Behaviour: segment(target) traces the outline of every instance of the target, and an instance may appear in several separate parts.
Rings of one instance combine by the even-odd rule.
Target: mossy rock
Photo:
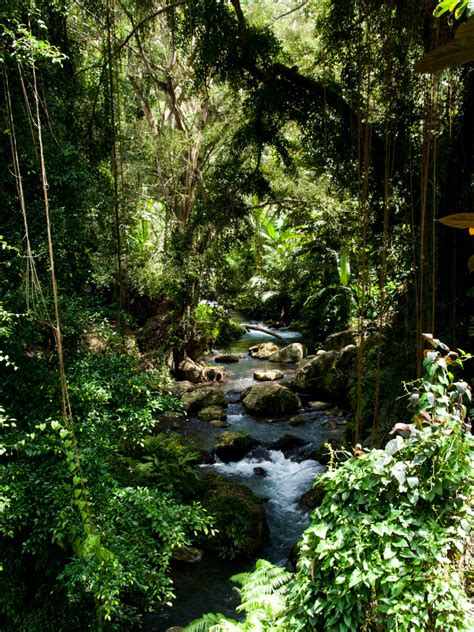
[[[198,418],[204,421],[210,422],[214,420],[218,420],[225,421],[227,418],[227,414],[225,409],[221,407],[217,406],[209,406],[202,409],[198,412]]]
[[[215,358],[215,362],[228,363],[236,363],[240,361],[240,356],[236,354],[225,354],[218,356]]]
[[[291,343],[291,344],[270,355],[269,360],[271,362],[292,363],[296,363],[301,361],[306,356],[307,352],[305,347],[300,343]]]
[[[257,441],[246,433],[242,431],[228,431],[222,433],[217,444],[214,449],[215,455],[224,462],[232,462],[240,460],[246,455],[249,450],[258,445]]]
[[[257,345],[253,346],[249,348],[249,353],[253,358],[262,359],[267,359],[273,354],[279,352],[280,348],[275,343],[271,342],[267,342]]]
[[[242,402],[244,407],[247,412],[255,416],[266,417],[274,416],[276,417],[297,412],[301,406],[301,402],[298,396],[289,389],[280,384],[270,383],[264,383],[264,384],[252,386],[244,390],[242,394]]]
[[[354,368],[356,359],[357,349],[353,344],[339,351],[334,350],[318,352],[313,358],[303,360],[298,365],[292,386],[298,391],[343,404],[347,403],[349,391],[354,381]]]
[[[256,381],[264,382],[277,380],[282,379],[284,375],[281,370],[262,370],[260,371],[255,371],[253,376]]]
[[[183,406],[187,412],[196,412],[210,406],[227,407],[227,400],[225,394],[222,389],[211,387],[203,387],[184,393],[182,397]]]
[[[262,546],[268,538],[269,533],[262,501],[246,486],[233,483],[218,475],[208,475],[204,479],[205,492],[201,499],[202,506],[214,517],[214,523],[218,533],[199,543],[206,550],[217,553],[222,557],[229,559],[240,557],[251,559],[257,555]]]

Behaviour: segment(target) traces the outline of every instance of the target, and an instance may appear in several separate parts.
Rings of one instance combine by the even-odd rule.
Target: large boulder
[[[205,381],[204,374],[204,367],[188,357],[186,357],[179,363],[178,367],[179,373],[183,376],[184,380],[194,383]]]
[[[223,477],[216,475],[207,475],[203,481],[205,492],[201,500],[203,506],[215,519],[214,525],[217,532],[212,536],[208,536],[200,544],[204,549],[214,552],[227,559],[242,557],[253,559],[257,554],[267,539],[269,533],[264,510],[262,500],[249,489],[243,485],[232,483]]]
[[[250,356],[255,358],[262,359],[267,359],[273,354],[279,351],[279,346],[272,342],[266,342],[258,345],[253,346],[249,348],[249,352]]]
[[[188,413],[196,412],[210,406],[227,407],[227,400],[224,393],[221,389],[212,387],[203,387],[184,393],[182,397],[183,406]]]
[[[332,334],[327,337],[324,343],[324,349],[328,351],[330,350],[341,351],[345,347],[349,345],[356,345],[356,333],[353,329],[349,329],[341,332],[337,332]]]
[[[259,443],[256,440],[243,431],[227,431],[220,435],[218,444],[214,448],[214,454],[225,463],[239,461],[254,447]]]
[[[297,412],[301,406],[301,402],[298,396],[289,389],[284,386],[270,382],[271,383],[252,386],[244,390],[241,395],[244,408],[249,413],[255,416],[267,417],[274,416],[280,416]]]
[[[296,390],[334,402],[347,403],[348,393],[354,379],[354,370],[357,352],[357,348],[353,345],[349,345],[340,351],[333,350],[320,352],[312,358],[299,363],[292,385]]]
[[[304,358],[306,354],[306,350],[304,346],[300,343],[293,343],[270,355],[268,359],[272,362],[291,363],[295,363],[300,362]]]
[[[278,370],[263,370],[261,371],[255,371],[253,376],[256,381],[263,381],[261,382],[270,381],[274,381],[280,379],[282,379],[284,375],[282,371]]]

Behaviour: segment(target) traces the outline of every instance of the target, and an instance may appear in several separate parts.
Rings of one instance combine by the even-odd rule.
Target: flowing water
[[[252,376],[255,370],[280,368],[286,376],[280,382],[288,381],[294,373],[294,365],[282,364],[252,358],[248,354],[248,347],[263,342],[274,341],[281,347],[301,339],[299,332],[278,330],[283,337],[281,341],[259,331],[249,331],[233,344],[230,352],[243,354],[238,363],[225,365],[226,379],[222,386],[229,400],[227,422],[232,430],[244,430],[261,444],[238,462],[226,463],[217,462],[201,468],[219,472],[235,482],[243,483],[263,498],[270,534],[269,540],[260,556],[277,564],[286,565],[291,548],[309,523],[308,513],[298,505],[298,501],[302,494],[310,488],[315,477],[324,471],[323,466],[309,457],[316,447],[341,430],[327,428],[324,424],[329,418],[325,412],[303,407],[299,414],[305,422],[298,426],[291,426],[287,418],[272,422],[256,420],[245,412],[240,402],[240,391],[256,383]],[[184,625],[206,612],[217,611],[235,617],[234,609],[239,602],[229,580],[231,575],[251,569],[253,565],[240,562],[227,562],[213,558],[206,559],[194,566],[190,565],[177,569],[173,575],[177,598],[173,608],[159,613],[148,621],[145,629],[150,632],[161,632],[173,625]],[[182,432],[191,438],[203,449],[211,449],[222,430],[213,428],[195,418],[190,418]],[[305,441],[306,445],[284,453],[271,446],[284,435],[291,435]],[[206,359],[208,363],[214,359],[211,355]]]

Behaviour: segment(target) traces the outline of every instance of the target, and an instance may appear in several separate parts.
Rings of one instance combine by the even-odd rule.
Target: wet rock
[[[260,476],[265,476],[267,475],[267,471],[262,467],[256,466],[258,467],[254,467],[253,470],[254,474]]]
[[[219,406],[207,406],[199,411],[198,414],[199,419],[210,422],[216,420],[225,421],[227,418],[227,413],[225,409]]]
[[[178,368],[179,372],[184,378],[186,380],[195,384],[200,382],[205,381],[204,371],[204,367],[188,357],[186,357],[179,363]]]
[[[195,389],[197,387],[191,382],[186,380],[184,381],[179,381],[174,384],[172,388],[174,394],[175,394],[180,397],[185,393]]]
[[[337,402],[347,403],[348,392],[353,383],[354,377],[354,369],[356,357],[356,347],[352,345],[338,351],[332,350],[319,353],[313,358],[309,360],[304,360],[299,363],[292,385],[297,390]]]
[[[210,381],[217,382],[221,382],[224,378],[225,372],[222,367],[205,366],[203,369],[203,380],[207,382]]]
[[[219,388],[207,387],[203,387],[184,393],[182,397],[183,406],[187,412],[196,412],[204,408],[211,406],[226,407],[227,405],[227,400],[223,391]]]
[[[216,364],[217,362],[224,363],[235,363],[239,362],[240,358],[240,356],[236,354],[223,354],[225,355],[216,356],[215,360]]]
[[[282,371],[278,370],[263,370],[261,371],[255,371],[253,376],[255,380],[264,382],[267,381],[274,381],[283,378],[284,375]]]
[[[243,431],[230,431],[222,433],[219,438],[219,442],[214,448],[215,455],[225,463],[237,461],[241,460],[252,448],[258,444],[256,440]]]
[[[279,352],[279,346],[272,342],[266,342],[258,345],[253,346],[249,348],[249,352],[250,356],[255,358],[262,359],[267,359],[274,353]]]
[[[189,546],[184,545],[179,547],[174,547],[172,551],[172,561],[193,564],[197,563],[201,561],[203,556],[203,551],[197,548]]]
[[[302,417],[298,415],[296,416],[294,416],[289,419],[289,424],[294,427],[302,425],[305,423],[305,419]]]
[[[330,429],[334,429],[338,427],[338,425],[335,421],[331,420],[330,421],[324,422],[323,425],[324,426]]]
[[[325,413],[325,415],[332,417],[342,417],[344,413],[343,412],[340,408],[332,408],[334,409],[327,410]]]
[[[246,411],[253,415],[262,417],[279,416],[295,412],[301,407],[301,402],[298,396],[289,389],[284,386],[270,382],[271,383],[252,386],[244,390],[241,397],[243,405]]]
[[[203,481],[205,492],[201,500],[203,506],[211,515],[215,516],[215,527],[217,531],[214,537],[209,537],[200,543],[203,548],[219,554],[229,559],[239,557],[254,558],[268,537],[269,533],[263,506],[263,501],[245,486],[233,483],[221,476],[212,474],[205,477]]]
[[[332,350],[341,351],[345,347],[349,345],[356,345],[356,333],[354,329],[349,329],[344,331],[334,333],[328,336],[324,342],[324,346],[325,350]]]
[[[295,363],[300,362],[304,358],[306,354],[306,350],[304,346],[300,343],[293,343],[270,355],[268,359],[272,362]]]
[[[300,552],[300,541],[298,541],[294,543],[295,544],[291,547],[288,558],[290,568],[294,573],[297,569],[297,564]]]
[[[316,507],[320,506],[325,494],[325,489],[321,482],[317,478],[313,486],[313,487],[303,494],[298,501],[299,505],[310,510],[314,510]]]
[[[308,407],[314,410],[325,410],[331,408],[331,404],[326,402],[320,401],[315,401],[313,402],[309,402]]]
[[[293,435],[285,434],[272,444],[270,449],[279,450],[287,456],[289,452],[293,451],[295,448],[299,448],[307,443],[304,439]]]
[[[214,419],[209,422],[211,426],[218,428],[225,428],[229,427],[229,425],[226,421],[218,419]]]

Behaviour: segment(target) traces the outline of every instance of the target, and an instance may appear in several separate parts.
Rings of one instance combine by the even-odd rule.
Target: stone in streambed
[[[202,409],[210,406],[227,407],[227,400],[223,391],[219,388],[207,387],[200,388],[184,393],[182,397],[182,401],[185,409],[188,412],[196,412]]]
[[[306,350],[304,346],[300,343],[293,343],[285,347],[270,355],[269,361],[273,362],[292,363],[296,363],[302,361],[306,354]]]
[[[238,461],[242,459],[252,448],[258,444],[256,440],[243,431],[237,431],[235,432],[230,431],[222,433],[219,438],[219,442],[214,448],[215,455],[225,463]]]
[[[271,445],[271,449],[281,451],[286,456],[288,452],[289,452],[306,444],[307,442],[303,439],[299,437],[289,434],[285,434],[272,444]]]
[[[201,561],[203,556],[203,551],[197,548],[189,546],[184,545],[179,547],[177,546],[173,548],[172,553],[172,560],[176,562],[190,563],[193,564],[197,563]]]
[[[225,421],[227,418],[227,414],[226,410],[219,406],[209,406],[202,409],[198,412],[198,416],[201,420],[210,422],[214,420],[218,420]]]
[[[312,402],[309,402],[308,407],[312,409],[317,411],[322,410],[330,409],[332,405],[330,403],[321,401],[316,401]]]
[[[243,391],[241,397],[245,411],[253,415],[262,417],[280,416],[298,411],[301,406],[301,402],[298,396],[289,389],[284,386],[270,382],[271,383],[252,386]]]
[[[260,371],[255,371],[253,376],[256,381],[266,382],[267,381],[273,381],[277,380],[282,379],[284,375],[282,371],[278,370],[264,370]]]
[[[321,505],[323,499],[325,494],[325,490],[323,484],[317,479],[312,488],[303,494],[298,501],[299,505],[308,509],[312,510]]]
[[[225,355],[216,356],[215,358],[215,362],[228,363],[235,363],[239,362],[240,358],[240,356],[236,354],[223,354]]]
[[[226,421],[218,419],[214,419],[209,422],[211,426],[218,428],[225,428],[229,427],[229,425]]]
[[[297,416],[291,417],[289,420],[289,425],[294,427],[299,426],[305,423],[305,419],[302,417],[298,415]]]
[[[272,342],[266,342],[258,345],[253,346],[249,348],[249,353],[251,357],[259,359],[267,359],[274,353],[279,352],[279,346]]]

